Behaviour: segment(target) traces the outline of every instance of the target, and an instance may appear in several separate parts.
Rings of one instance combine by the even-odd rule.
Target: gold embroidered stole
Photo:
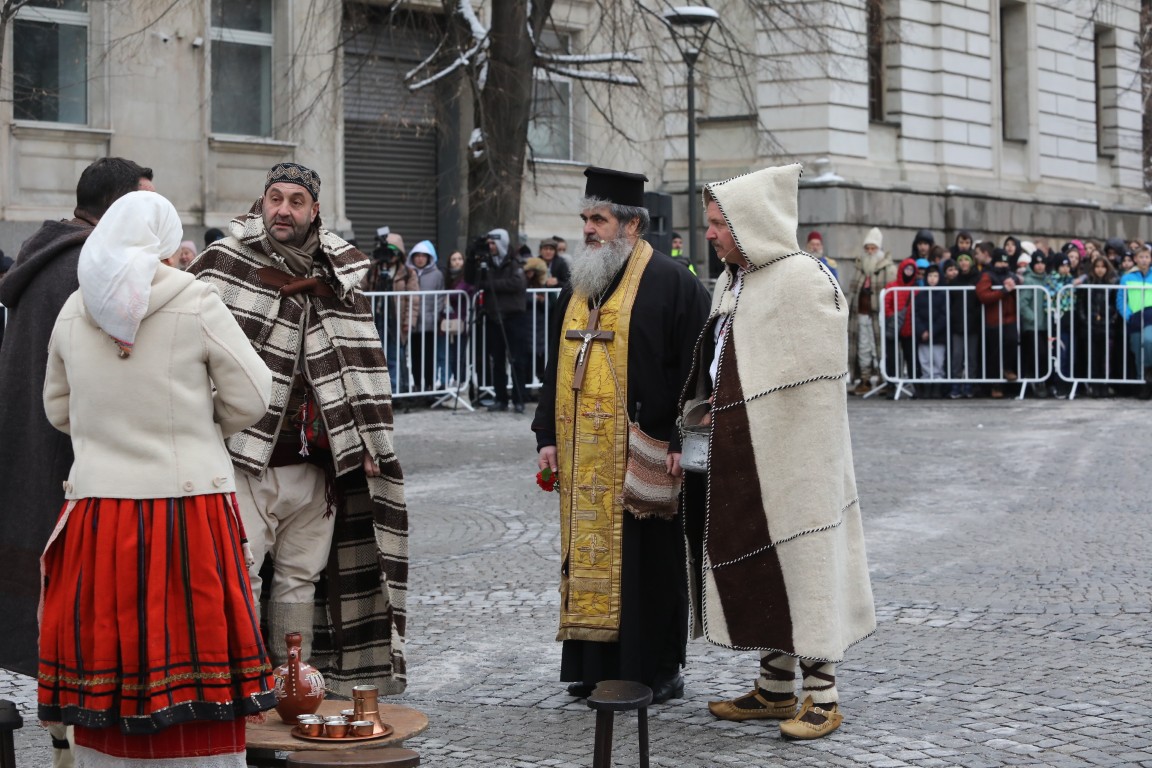
[[[561,619],[557,640],[616,641],[619,634],[622,520],[621,494],[626,467],[628,431],[627,398],[628,362],[627,358],[630,318],[642,273],[651,258],[652,247],[641,239],[631,254],[619,286],[600,308],[599,329],[615,331],[612,341],[594,341],[587,345],[585,374],[581,391],[571,388],[582,340],[561,338],[557,364],[556,407],[559,479],[561,503]],[[573,296],[564,315],[563,331],[588,329],[589,310],[585,298]],[[617,392],[617,382],[626,391]]]

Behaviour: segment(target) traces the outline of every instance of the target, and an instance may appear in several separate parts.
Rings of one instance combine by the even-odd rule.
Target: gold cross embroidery
[[[594,429],[598,431],[602,428],[603,422],[611,418],[613,414],[603,410],[601,402],[597,399],[592,410],[582,412],[581,415],[592,420]]]
[[[605,491],[609,490],[609,487],[602,484],[598,481],[595,470],[593,471],[589,483],[578,485],[578,489],[585,492],[593,504],[599,504],[599,500]]]
[[[595,534],[591,534],[586,539],[586,544],[577,548],[577,550],[585,555],[589,565],[595,566],[601,555],[607,554],[609,550],[599,535]]]

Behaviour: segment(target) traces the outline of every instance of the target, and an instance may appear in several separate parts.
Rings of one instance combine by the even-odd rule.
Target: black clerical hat
[[[585,196],[599,198],[620,205],[645,208],[644,193],[644,183],[649,180],[645,175],[619,171],[596,167],[588,167],[584,173],[587,178]]]

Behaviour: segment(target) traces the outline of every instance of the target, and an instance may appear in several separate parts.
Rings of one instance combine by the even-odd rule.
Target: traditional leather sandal
[[[836,703],[815,706],[810,695],[805,700],[803,705],[795,717],[780,724],[781,735],[788,739],[806,740],[820,738],[837,729],[843,723],[843,716],[840,712]]]
[[[772,701],[765,698],[757,688],[749,693],[732,700],[709,702],[709,710],[715,716],[721,719],[733,721],[740,721],[756,719],[775,719],[786,720],[796,716],[797,700],[795,696],[783,701]]]

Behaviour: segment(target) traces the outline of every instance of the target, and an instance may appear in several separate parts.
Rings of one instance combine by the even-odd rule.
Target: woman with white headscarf
[[[50,423],[71,435],[76,458],[65,486],[66,503],[44,554],[39,676],[40,720],[75,725],[77,768],[131,765],[229,768],[245,766],[244,717],[275,706],[269,661],[261,639],[248,580],[243,531],[234,498],[234,475],[223,438],[256,422],[268,407],[272,376],[212,286],[163,264],[180,246],[181,222],[171,203],[154,192],[137,191],[120,198],[108,210],[82,248],[78,269],[80,289],[65,303],[53,330],[43,400]]]

